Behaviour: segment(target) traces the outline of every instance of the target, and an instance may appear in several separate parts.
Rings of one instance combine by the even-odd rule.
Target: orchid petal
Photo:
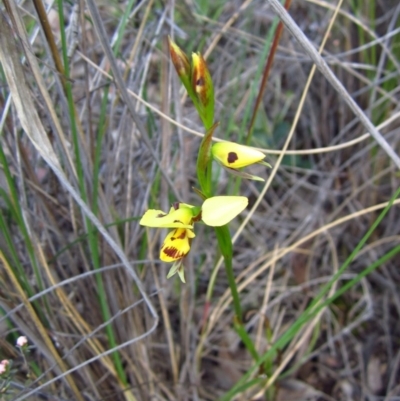
[[[162,211],[153,209],[147,210],[141,219],[139,223],[144,226],[150,227],[167,228],[193,228],[193,225],[191,224],[193,216],[190,208],[183,207],[176,210],[172,208],[170,213],[167,214]]]
[[[160,252],[160,259],[165,262],[173,262],[182,259],[190,250],[190,243],[189,239],[194,238],[195,236],[194,232],[190,230],[183,228],[177,228],[169,233],[165,239]]]
[[[214,144],[211,149],[212,154],[214,158],[223,165],[230,168],[241,168],[256,163],[260,162],[266,157],[263,153],[253,148],[231,142],[220,142]]]
[[[207,199],[203,204],[202,207],[202,219],[204,223],[210,226],[215,227],[223,226],[229,222],[245,209],[248,204],[248,200],[246,197],[238,196],[218,196]]]

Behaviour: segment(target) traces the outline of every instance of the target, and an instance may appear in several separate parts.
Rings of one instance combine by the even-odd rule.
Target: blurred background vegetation
[[[288,12],[316,49],[328,35],[321,55],[344,86],[347,94],[337,92],[320,71],[306,85],[313,63],[296,38],[284,28],[260,105],[255,109],[264,70],[279,21],[267,0],[96,1],[3,1],[0,7],[0,358],[13,361],[8,377],[0,377],[3,400],[218,400],[400,400],[400,283],[399,262],[400,217],[397,200],[360,250],[356,247],[399,187],[399,170],[381,147],[377,145],[348,106],[346,96],[352,97],[396,153],[400,151],[400,6],[398,0],[294,1]],[[250,145],[264,150],[275,171],[253,166],[252,172],[270,182],[242,181],[215,167],[214,174],[220,193],[240,193],[249,197],[249,209],[229,226],[234,237],[234,267],[245,315],[245,326],[257,355],[267,355],[260,369],[254,369],[254,359],[235,331],[232,302],[225,273],[220,267],[214,232],[203,226],[198,230],[186,263],[186,286],[176,277],[166,280],[169,267],[159,262],[160,230],[147,230],[137,224],[147,207],[166,210],[177,200],[198,204],[195,192],[196,156],[203,129],[192,104],[187,100],[169,58],[167,38],[169,34],[187,54],[199,50],[205,55],[214,82],[216,101],[217,138],[245,143],[253,113],[255,117]],[[20,334],[28,337],[29,349],[24,355],[14,345]],[[306,309],[314,302],[322,307],[311,316]],[[210,288],[212,273],[217,279]]]

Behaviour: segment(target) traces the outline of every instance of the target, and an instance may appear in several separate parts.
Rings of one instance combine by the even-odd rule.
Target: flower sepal
[[[179,203],[172,207],[169,213],[167,214],[160,210],[156,210],[152,209],[146,211],[139,223],[140,225],[149,227],[158,228],[184,228],[189,229],[193,228],[192,220],[193,216],[191,209],[193,208],[193,206],[184,204],[179,204]]]
[[[176,274],[177,274],[183,283],[186,283],[184,273],[184,267],[181,259],[173,264],[167,275],[167,280]]]
[[[232,169],[234,168],[229,168],[225,166],[222,166],[222,168],[231,174],[239,177],[242,178],[256,181],[265,182],[265,179],[261,178],[263,177],[256,176],[240,170]]]

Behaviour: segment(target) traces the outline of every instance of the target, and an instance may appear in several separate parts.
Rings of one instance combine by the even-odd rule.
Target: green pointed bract
[[[219,227],[224,225],[228,223],[239,214],[247,207],[248,203],[248,198],[241,196],[218,196],[207,199],[203,204],[202,207],[202,219],[205,224],[214,227]]]
[[[260,161],[256,163],[259,164],[260,164],[265,166],[269,168],[272,168],[272,165],[267,162],[263,161]]]
[[[234,168],[229,168],[225,166],[222,166],[227,172],[231,174],[241,178],[246,179],[263,182],[266,180],[261,177],[250,174],[240,170],[232,169]]]
[[[185,278],[184,271],[184,267],[182,263],[181,265],[177,270],[178,275],[183,283],[186,283]]]
[[[195,187],[192,187],[193,190],[203,201],[208,198],[207,197],[201,190]]]
[[[175,262],[169,271],[167,275],[167,279],[171,278],[173,275],[178,274],[178,275],[183,283],[186,283],[184,273],[184,267],[182,261],[179,261]]]

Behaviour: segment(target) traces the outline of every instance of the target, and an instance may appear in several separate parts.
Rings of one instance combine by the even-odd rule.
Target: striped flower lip
[[[177,228],[169,233],[165,239],[160,251],[160,259],[165,262],[174,262],[183,258],[187,255],[190,250],[190,240],[196,236],[192,230],[183,228]]]

